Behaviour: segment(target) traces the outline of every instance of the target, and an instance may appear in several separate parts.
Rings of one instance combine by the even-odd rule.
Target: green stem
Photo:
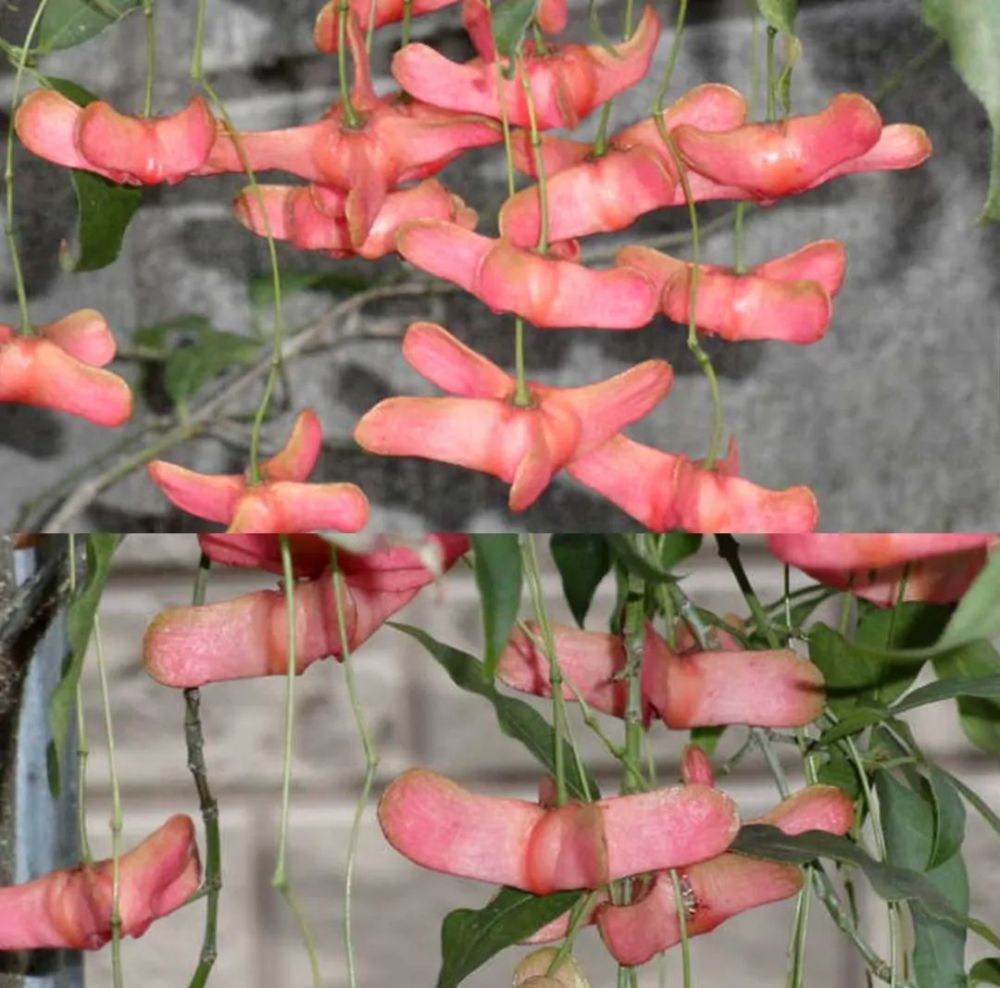
[[[738,542],[731,534],[719,534],[715,536],[719,556],[727,563],[754,618],[758,631],[763,634],[772,650],[780,648],[780,643],[771,625],[767,615],[749,580],[741,561]]]
[[[251,431],[249,455],[249,479],[252,484],[260,483],[259,451],[262,428],[282,367],[282,345],[286,330],[282,301],[281,275],[276,246],[261,191],[241,138],[231,119],[225,106],[205,77],[203,71],[203,41],[207,0],[198,0],[195,36],[191,68],[191,80],[201,87],[220,116],[234,146],[264,220],[264,229],[271,270],[274,299],[274,326],[270,366],[262,397],[255,415]]]
[[[101,636],[99,616],[95,614],[93,628],[97,666],[100,681],[106,734],[108,745],[108,760],[112,799],[112,814],[110,824],[112,839],[112,911],[111,920],[112,948],[112,978],[113,988],[123,988],[123,973],[121,952],[122,926],[120,903],[121,889],[121,880],[120,864],[122,852],[122,812],[121,797],[116,765],[115,744],[106,667]]]
[[[612,99],[604,103],[601,108],[599,124],[592,151],[594,157],[601,157],[607,152],[608,140],[607,134],[614,100]],[[626,0],[625,9],[623,40],[628,41],[633,33],[634,5],[633,0]],[[596,18],[596,8],[592,7],[592,15]]]
[[[565,775],[565,757],[564,750],[567,739],[567,715],[563,690],[563,678],[556,652],[553,634],[543,594],[534,536],[528,534],[519,536],[524,573],[540,630],[544,653],[549,665],[549,681],[553,703],[554,754],[556,805],[561,806],[566,804],[568,797]]]
[[[294,687],[297,670],[297,628],[295,602],[295,579],[290,544],[287,535],[280,535],[280,545],[286,612],[287,634],[287,663],[285,713],[284,758],[278,854],[272,882],[286,900],[299,928],[308,957],[314,988],[321,988],[321,978],[315,945],[307,919],[294,894],[288,876],[287,862],[290,791],[294,745],[294,726],[295,720]]]
[[[152,112],[156,66],[156,47],[154,9],[154,0],[143,0],[143,10],[145,22],[145,36],[147,65],[143,109],[143,116],[147,117],[151,116]]]
[[[371,53],[373,45],[375,28],[375,17],[377,6],[376,0],[370,0],[368,20],[366,27],[365,47],[368,54]]]
[[[543,255],[548,252],[548,233],[549,225],[547,183],[543,156],[541,150],[541,143],[531,85],[526,66],[522,55],[519,61],[519,74],[525,97],[529,120],[529,132],[537,179],[539,199],[539,238],[537,246],[538,252]]]
[[[583,922],[590,914],[600,893],[599,890],[595,890],[579,898],[570,912],[570,920],[564,940],[555,954],[546,971],[547,976],[554,976],[571,952],[576,935]]]
[[[687,0],[679,0],[675,29],[664,72],[660,85],[656,93],[653,112],[658,115],[662,114],[665,102],[678,56],[683,33],[687,9]]]
[[[218,804],[210,788],[204,754],[204,737],[200,714],[200,690],[196,688],[184,689],[185,713],[184,724],[188,764],[195,786],[205,833],[206,850],[204,879],[201,886],[206,896],[206,912],[202,943],[198,964],[189,983],[189,988],[203,988],[210,976],[217,958],[217,935],[219,902],[222,886],[221,853],[221,841]],[[192,606],[204,604],[211,561],[203,552],[200,559],[192,594]]]
[[[797,896],[795,912],[795,918],[791,942],[789,947],[790,965],[788,981],[788,988],[802,988],[804,983],[805,965],[805,950],[808,928],[808,923],[811,899],[811,882],[809,878],[810,865],[805,865],[807,879]]]
[[[632,776],[642,777],[641,754],[643,736],[642,713],[641,678],[645,633],[645,582],[629,573],[624,618],[624,640],[626,656],[625,675],[627,686],[627,695],[625,715],[625,762],[630,774],[626,774],[622,787],[623,794],[639,791],[633,786]]]
[[[347,65],[347,21],[350,11],[348,0],[338,0],[338,50],[337,54],[339,93],[345,124],[348,128],[357,128],[359,124],[359,116],[353,105],[348,78]],[[371,1],[374,10],[374,0]]]
[[[352,893],[354,869],[363,815],[379,763],[379,757],[367,723],[367,719],[358,693],[352,655],[347,636],[347,621],[344,609],[346,590],[335,548],[331,550],[332,589],[339,634],[342,659],[350,702],[360,738],[365,759],[365,776],[355,809],[349,841],[345,880],[344,939],[348,971],[348,981],[351,988],[355,988],[357,981],[352,935]]]
[[[939,36],[929,43],[916,54],[907,60],[902,67],[891,74],[876,91],[871,100],[876,106],[901,87],[911,74],[920,70],[946,48],[946,42],[944,38]]]
[[[14,164],[13,160],[14,138],[14,123],[21,86],[31,47],[49,0],[41,0],[31,21],[18,58],[8,122],[4,177],[5,189],[5,233],[18,303],[20,323],[19,328],[21,335],[33,335],[23,272],[15,235],[14,222]]]
[[[404,46],[410,43],[412,20],[412,0],[404,0],[403,5],[402,38],[401,36],[402,45]]]
[[[691,988],[691,963],[689,937],[687,923],[687,907],[677,870],[670,868],[670,876],[673,889],[675,908],[678,918],[682,958],[682,978],[683,988]]]
[[[515,345],[515,365],[516,383],[513,404],[519,407],[531,407],[534,402],[527,384],[525,366],[525,328],[523,318],[516,316],[514,325]]]
[[[77,821],[83,861],[87,864],[91,864],[93,859],[86,822],[87,784],[87,764],[89,753],[83,704],[82,683],[78,681],[76,691],[77,763],[77,788],[78,794]],[[69,577],[70,599],[76,597],[77,577],[76,534],[70,533],[68,537],[69,557]]]
[[[776,118],[777,88],[777,77],[775,61],[775,42],[778,32],[775,28],[768,26],[766,33],[766,116],[768,121],[772,121]]]
[[[751,34],[750,91],[748,103],[748,114],[750,119],[754,118],[759,82],[760,34],[756,0],[748,0],[750,8]],[[735,211],[734,231],[735,273],[744,274],[746,270],[744,250],[745,246],[744,222],[746,213],[750,206],[748,202],[742,201],[737,204]]]

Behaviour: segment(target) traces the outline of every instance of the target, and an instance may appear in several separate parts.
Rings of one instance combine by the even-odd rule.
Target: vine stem
[[[203,66],[204,27],[208,0],[198,0],[190,76],[193,82],[202,88],[220,117],[231,139],[264,221],[264,230],[271,270],[274,299],[274,325],[269,372],[265,382],[264,391],[256,412],[251,431],[249,455],[249,483],[260,483],[259,452],[261,432],[282,367],[283,342],[286,330],[282,301],[281,275],[276,245],[264,201],[254,170],[250,164],[242,139],[222,101],[204,75]]]
[[[530,79],[524,59],[522,54],[519,59],[519,73],[521,84],[525,97],[529,120],[529,132],[537,179],[539,199],[539,237],[537,251],[544,256],[548,250],[549,213],[546,172],[541,147],[541,141],[537,121],[537,116]]]
[[[143,109],[143,116],[150,117],[152,113],[156,68],[156,49],[154,7],[154,0],[143,0],[143,9],[145,24],[145,37],[147,65]]]
[[[553,703],[555,787],[556,791],[556,802],[558,806],[566,805],[568,799],[565,772],[565,745],[568,733],[566,703],[563,693],[563,678],[557,657],[552,630],[544,600],[534,537],[531,533],[518,536],[520,545],[525,577],[541,633],[543,650],[549,666],[549,681]]]
[[[401,39],[402,46],[409,45],[411,37],[412,15],[412,0],[403,0],[403,15]]]
[[[33,335],[34,330],[31,321],[21,261],[17,245],[14,226],[14,164],[13,159],[14,137],[14,124],[20,91],[30,49],[49,1],[41,0],[32,19],[17,61],[8,122],[4,173],[5,195],[5,233],[18,303],[20,324],[19,330],[22,335]]]
[[[357,985],[355,960],[352,937],[352,899],[353,877],[362,820],[379,763],[379,757],[367,723],[367,719],[358,693],[352,655],[347,636],[344,600],[346,590],[335,547],[331,549],[332,589],[341,648],[341,655],[350,702],[365,758],[365,775],[354,813],[350,835],[345,876],[344,942],[347,961],[349,985],[353,988]]]
[[[111,923],[112,945],[112,978],[113,988],[123,988],[123,973],[121,952],[122,926],[120,905],[121,887],[120,863],[122,851],[122,827],[123,823],[121,797],[116,763],[114,733],[106,666],[101,636],[99,615],[95,614],[93,628],[97,666],[100,682],[106,734],[108,745],[108,763],[112,797],[112,812],[110,824],[112,839],[112,908]]]
[[[217,933],[219,900],[222,887],[221,842],[218,804],[210,788],[204,754],[204,739],[200,713],[200,690],[196,688],[184,689],[185,714],[184,727],[189,771],[193,777],[205,832],[206,850],[205,872],[202,887],[206,897],[206,912],[203,938],[198,964],[189,983],[189,988],[202,988],[208,981],[217,957]],[[202,553],[195,579],[192,595],[192,605],[199,606],[204,605],[211,564],[209,557]]]
[[[751,32],[750,91],[748,103],[748,114],[751,120],[755,115],[757,98],[760,80],[759,76],[760,38],[758,14],[756,0],[747,0],[750,10]],[[746,270],[744,250],[745,246],[745,234],[744,227],[745,217],[750,205],[747,201],[740,201],[735,208],[734,235],[734,268],[736,275],[744,274]]]
[[[642,772],[640,763],[643,735],[641,685],[641,671],[645,633],[645,582],[636,576],[628,574],[624,620],[624,640],[626,656],[625,675],[627,687],[625,718],[625,751],[624,760],[628,771],[641,778]],[[633,785],[630,774],[626,774],[622,787],[623,795],[638,791]]]
[[[658,116],[662,114],[679,53],[681,40],[683,35],[687,9],[688,0],[679,0],[674,34],[666,63],[663,77],[655,96],[653,113]]]
[[[768,26],[766,32],[766,115],[769,122],[775,120],[776,116],[777,88],[777,82],[775,60],[775,43],[778,32],[774,27]]]
[[[82,851],[82,860],[87,864],[92,864],[93,858],[86,821],[87,789],[87,765],[89,752],[83,703],[82,683],[78,680],[76,688],[77,770],[77,787],[78,793],[77,822]],[[70,600],[76,596],[77,578],[76,534],[70,533],[68,537],[69,557],[69,578]]]
[[[347,70],[346,33],[347,21],[350,10],[348,0],[338,0],[338,51],[337,56],[339,92],[346,125],[350,128],[357,128],[360,122],[358,113],[353,105],[348,78]],[[374,18],[375,0],[371,1],[369,24],[374,25]]]
[[[677,869],[670,869],[670,877],[673,890],[675,907],[678,919],[682,957],[682,978],[683,988],[691,988],[692,978],[689,935],[687,925],[687,907]]]
[[[308,957],[314,988],[321,988],[321,978],[314,940],[306,917],[294,893],[288,877],[287,861],[289,816],[295,717],[294,696],[294,685],[297,672],[297,626],[294,590],[295,580],[290,543],[287,535],[279,536],[286,610],[287,636],[287,665],[285,711],[284,759],[278,854],[272,884],[284,897],[298,925]]]

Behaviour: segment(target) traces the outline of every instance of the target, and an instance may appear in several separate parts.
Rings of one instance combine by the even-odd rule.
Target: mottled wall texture
[[[805,349],[771,342],[711,346],[722,380],[728,424],[740,439],[745,475],[772,488],[808,482],[819,495],[824,530],[944,530],[993,525],[998,507],[997,304],[1000,295],[999,230],[975,224],[985,194],[989,131],[983,112],[940,52],[879,104],[888,121],[915,121],[929,129],[937,151],[930,164],[912,173],[856,176],[750,215],[747,230],[749,261],[768,259],[816,238],[839,237],[849,248],[849,275],[826,340]],[[377,460],[357,450],[349,436],[356,418],[377,400],[393,393],[431,393],[400,356],[397,334],[413,318],[433,318],[504,365],[511,361],[510,320],[497,318],[475,300],[452,298],[390,300],[367,308],[363,323],[331,325],[331,337],[366,330],[378,335],[314,353],[290,366],[295,406],[314,405],[330,437],[321,476],[359,481],[372,498],[376,526],[448,529],[634,528],[629,518],[566,478],[555,484],[529,512],[512,518],[505,511],[506,488],[490,478],[416,460]],[[249,280],[266,272],[266,251],[227,214],[239,177],[213,179],[147,192],[118,262],[95,275],[67,275],[58,268],[58,245],[73,232],[75,211],[68,179],[54,167],[18,154],[16,213],[36,316],[41,322],[82,304],[103,308],[126,347],[134,329],[190,313],[205,313],[218,328],[250,333],[259,329],[246,291]],[[311,25],[319,0],[213,0],[207,31],[206,66],[238,125],[247,128],[296,124],[321,112],[335,95],[335,64],[312,49]],[[794,110],[817,111],[836,91],[859,90],[871,96],[932,39],[913,0],[804,2],[799,22],[804,54],[794,78]],[[638,334],[564,330],[529,334],[530,375],[559,386],[596,380],[649,357],[668,357],[678,372],[673,394],[630,434],[666,449],[703,454],[709,433],[708,391],[677,326],[660,321]],[[44,411],[4,406],[0,410],[1,525],[12,525],[20,502],[54,485],[75,467],[101,473],[116,435]],[[749,87],[750,23],[744,2],[695,4],[672,92],[708,80]],[[123,108],[137,110],[144,63],[141,16],[81,49],[51,58],[48,71],[76,79]],[[163,529],[185,526],[140,473],[99,494],[75,520],[79,526]],[[186,74],[193,24],[194,0],[159,5],[158,108],[178,108],[190,92]],[[503,193],[503,166],[495,148],[471,154],[447,170],[444,179],[478,208],[487,232]],[[203,470],[243,469],[246,427],[232,421],[169,454]],[[416,22],[415,34],[459,59],[469,53],[455,9]],[[638,239],[686,229],[684,209],[650,215],[624,239]],[[622,126],[647,112],[653,82],[619,100],[613,122]],[[354,266],[280,250],[288,272],[358,269]],[[289,302],[293,324],[323,314],[330,296],[305,292]],[[0,6],[0,31],[17,38],[34,4],[24,1],[17,12]],[[390,28],[375,58],[376,82],[383,91],[391,86],[386,64],[397,34]],[[727,226],[706,241],[708,260],[729,261],[733,242]],[[3,312],[14,311],[7,259],[0,262]],[[390,259],[364,271],[391,278],[402,266]],[[570,32],[588,34],[582,4]],[[288,415],[275,422],[269,438],[280,442]],[[137,422],[164,411],[163,403],[141,410]],[[702,209],[704,221],[726,212],[719,204]],[[663,68],[668,44],[663,38],[653,72]],[[0,96],[10,96],[10,73],[0,76]]]

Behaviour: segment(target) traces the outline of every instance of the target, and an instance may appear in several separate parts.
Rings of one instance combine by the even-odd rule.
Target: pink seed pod
[[[838,291],[843,281],[846,259],[843,245],[833,240],[814,242],[791,254],[759,266],[742,275],[716,266],[700,265],[694,320],[699,331],[731,341],[773,339],[801,345],[817,342],[825,335],[832,313],[831,296]],[[654,284],[664,314],[677,323],[688,324],[690,310],[692,265],[649,248],[631,245],[618,252],[615,262],[643,272]]]
[[[534,502],[561,468],[603,443],[624,426],[642,417],[667,393],[672,382],[672,369],[665,361],[649,360],[603,382],[576,388],[552,388],[530,382],[531,406],[514,405],[515,381],[493,363],[462,344],[440,325],[416,322],[407,331],[403,345],[404,356],[421,375],[456,397],[402,397],[383,400],[360,419],[354,437],[365,450],[382,455],[418,456],[486,472],[512,485],[508,504],[513,512],[522,510]]]
[[[540,328],[581,327],[624,330],[641,328],[651,321],[657,307],[657,297],[651,282],[642,272],[622,265],[608,270],[594,270],[566,260],[548,258],[500,239],[496,240],[446,222],[430,220],[405,224],[400,230],[396,244],[401,255],[417,267],[461,286],[496,312],[514,312]]]
[[[532,45],[526,43],[524,62],[532,90],[537,123],[540,128],[573,127],[594,109],[640,81],[646,75],[659,37],[659,21],[652,7],[647,7],[635,33],[612,53],[600,45],[570,44],[556,47],[543,56],[535,54]],[[529,115],[525,93],[519,78],[504,79],[495,61],[476,58],[464,65],[452,62],[427,45],[409,44],[394,55],[391,71],[403,89],[418,100],[453,111],[480,114],[500,121],[503,104],[512,125],[529,126]],[[488,45],[480,32],[475,35],[481,45]]]
[[[701,747],[695,744],[688,744],[684,749],[682,756],[681,771],[682,780],[684,784],[700,784],[708,786],[714,786],[714,774],[709,757]]]
[[[899,600],[901,588],[905,600],[945,603],[959,600],[986,563],[987,553],[1000,537],[991,533],[975,534],[845,534],[773,535],[769,537],[770,550],[780,559],[803,570],[818,581],[841,590],[848,590],[880,606],[892,606]]]
[[[790,897],[802,886],[802,873],[796,865],[756,859],[733,853],[728,853],[683,869],[680,879],[686,911],[687,935],[696,936],[711,931],[728,919],[751,908]],[[680,941],[680,927],[673,884],[668,872],[655,875],[646,893],[633,904],[618,907],[606,902],[597,909],[596,920],[601,936],[610,953],[620,964],[637,965],[645,963],[658,953]],[[840,835],[847,832],[853,821],[853,803],[843,792],[831,786],[809,786],[754,822],[770,824],[791,835],[816,829]]]
[[[679,655],[671,651],[665,640],[647,625],[642,654],[641,686],[644,717],[659,716],[672,729],[740,723],[768,727],[801,726],[814,720],[822,711],[824,703],[823,676],[817,667],[791,650],[747,651],[689,651]],[[570,701],[577,699],[570,682],[592,708],[619,718],[625,716],[627,687],[622,675],[627,662],[622,638],[609,633],[581,631],[558,624],[553,627],[556,654],[564,679],[563,696]],[[497,676],[509,687],[543,696],[550,696],[548,660],[527,634],[516,628],[498,661]]]
[[[20,885],[0,888],[0,951],[42,948],[98,949],[112,938],[113,884],[113,861],[107,860],[92,865],[82,864],[72,869],[56,871]],[[122,936],[142,936],[153,921],[183,906],[200,885],[200,865],[193,823],[189,817],[177,814],[144,841],[120,858],[119,898]]]
[[[698,786],[679,787],[635,795],[608,798],[593,804],[569,804],[548,810],[522,800],[477,796],[431,770],[415,769],[403,774],[387,787],[379,803],[379,821],[388,842],[411,861],[429,869],[545,894],[561,889],[596,888],[625,876],[709,858],[726,849],[738,829],[738,818],[732,801],[720,791]]]
[[[266,590],[243,595],[232,600],[202,606],[169,608],[157,615],[144,634],[143,658],[146,671],[161,684],[184,689],[227,680],[288,673],[288,615],[284,592]],[[394,546],[366,555],[337,552],[345,592],[341,598],[345,636],[352,651],[360,646],[387,620],[436,578],[411,548]],[[327,656],[342,657],[342,643],[330,569],[330,549],[327,545],[325,569],[314,578],[297,583],[294,590],[296,639],[296,671],[301,674],[309,665]],[[468,550],[465,536],[437,536],[441,572],[447,570]],[[204,547],[230,561],[254,551],[246,543],[232,548],[219,541],[233,536],[216,536]],[[269,546],[262,557],[265,568],[273,568],[274,548]],[[310,568],[314,565],[311,545],[305,560]]]
[[[216,122],[203,98],[195,97],[178,113],[158,118],[145,118],[120,114],[105,102],[95,101],[82,108],[54,90],[36,90],[25,98],[15,115],[15,128],[21,141],[36,155],[60,165],[94,172],[116,182],[134,185],[174,184],[197,172],[206,162],[216,136]]]

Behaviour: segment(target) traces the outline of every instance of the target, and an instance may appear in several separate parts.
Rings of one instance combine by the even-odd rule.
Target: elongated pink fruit
[[[113,883],[111,859],[99,863],[53,872],[21,885],[0,888],[0,951],[42,948],[97,949],[112,938]],[[184,904],[199,887],[200,866],[193,824],[188,816],[176,815],[130,852],[121,855],[119,900],[122,936],[142,936],[154,920],[172,912]]]
[[[988,550],[1000,539],[995,533],[960,534],[896,534],[818,534],[806,536],[772,535],[769,539],[771,551],[782,560],[796,566],[822,583],[857,594],[881,606],[892,606],[903,595],[903,599],[947,604],[960,599],[986,563]]]
[[[401,228],[397,241],[398,250],[407,260],[423,270],[461,286],[497,312],[514,312],[540,328],[581,327],[608,329],[637,329],[650,323],[658,301],[651,282],[642,272],[625,266],[598,271],[573,262],[543,257],[506,241],[491,239],[446,222],[430,220],[410,223]]]
[[[647,626],[642,655],[641,688],[645,718],[655,713],[672,729],[737,723],[772,727],[805,725],[822,713],[824,701],[823,678],[818,668],[791,650],[747,651],[694,651],[676,655],[651,626]],[[571,682],[590,707],[621,718],[626,710],[625,653],[622,637],[608,633],[583,631],[555,624],[554,639],[559,666],[567,681],[562,690],[566,700],[575,700]],[[517,690],[550,696],[548,660],[525,633],[517,629],[500,656],[496,674],[503,682]]]
[[[701,265],[697,285],[695,319],[698,330],[732,341],[770,339],[805,345],[822,339],[832,315],[831,294],[841,287],[846,262],[843,244],[829,240],[811,244],[785,257],[769,262],[742,275],[713,266]],[[653,283],[659,295],[662,311],[673,321],[687,325],[690,312],[692,265],[649,248],[633,245],[618,252],[616,262],[642,271]]]
[[[756,859],[733,853],[727,853],[684,869],[680,877],[686,909],[687,933],[692,936],[709,932],[730,918],[751,908],[793,896],[802,885],[802,873],[796,865]],[[646,894],[634,904],[619,907],[606,902],[597,909],[596,918],[601,936],[610,953],[621,964],[640,965],[680,941],[680,929],[673,886],[669,873],[661,872],[655,876]],[[853,803],[843,792],[831,786],[810,786],[795,795],[755,822],[770,824],[789,834],[820,830],[841,835],[847,832],[853,820]]]
[[[146,672],[163,685],[187,688],[218,681],[288,673],[288,626],[284,592],[264,590],[205,606],[171,608],[160,613],[148,627],[142,647]],[[435,577],[411,549],[393,547],[363,556],[337,553],[342,566],[346,591],[342,599],[346,639],[351,650],[356,649]],[[314,662],[327,656],[341,657],[342,645],[332,581],[328,571],[316,578],[298,583],[295,588],[296,670],[299,674]],[[467,539],[457,537],[441,537],[442,569],[450,567],[467,549]]]
[[[523,800],[477,796],[431,770],[415,769],[405,773],[388,786],[379,803],[379,821],[389,843],[416,864],[438,871],[545,894],[560,889],[597,888],[613,880],[655,869],[676,867],[720,854],[732,840],[739,825],[734,803],[720,791],[700,786],[677,787],[649,793],[605,799],[593,804],[574,803],[548,810]]]
[[[718,467],[713,470],[705,469],[685,455],[675,455],[642,445],[619,434],[599,448],[573,461],[566,469],[573,477],[608,498],[651,530],[663,532],[677,527],[690,532],[732,532],[755,533],[813,531],[819,519],[816,498],[808,487],[800,486],[779,491],[769,490]]]

